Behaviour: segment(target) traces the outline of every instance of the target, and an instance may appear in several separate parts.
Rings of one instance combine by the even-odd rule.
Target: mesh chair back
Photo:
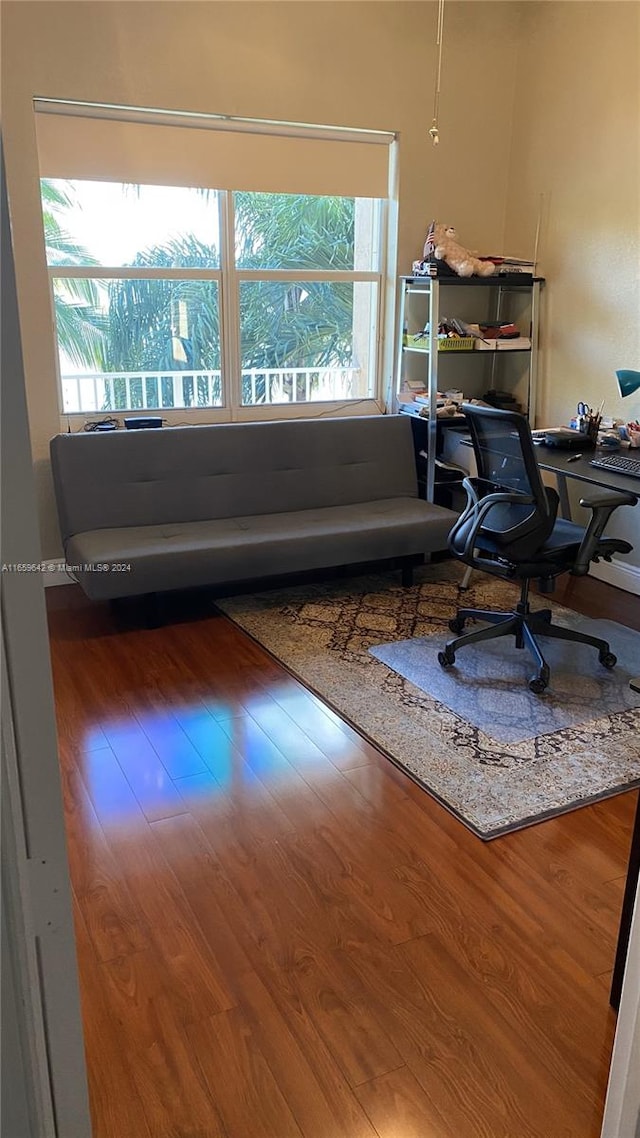
[[[509,548],[509,553],[517,557],[528,555],[545,541],[555,522],[558,502],[557,494],[548,491],[543,484],[537,461],[529,424],[525,416],[515,412],[464,404],[463,409],[471,434],[478,471],[477,487],[482,496],[499,491],[521,494],[530,500],[517,503],[496,504],[487,514],[482,525],[482,533],[492,543]]]
[[[478,470],[478,477],[496,486],[533,496],[542,509],[546,509],[546,496],[537,461],[529,424],[525,416],[515,412],[464,404],[463,409],[471,434]]]

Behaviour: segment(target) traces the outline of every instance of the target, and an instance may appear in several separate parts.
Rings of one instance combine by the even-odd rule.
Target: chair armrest
[[[477,489],[477,484],[483,480],[466,477],[461,482],[467,493],[468,499],[467,506],[488,506],[483,512],[487,512],[489,506],[499,503],[524,504],[534,504],[535,497],[519,492],[512,492],[502,491],[480,496]]]
[[[580,498],[580,506],[591,509],[592,515],[580,546],[571,574],[578,576],[587,574],[591,561],[600,555],[610,560],[611,554],[616,552],[629,553],[633,547],[622,539],[606,539],[601,542],[602,535],[610,517],[614,510],[623,505],[634,506],[638,503],[635,495],[622,491],[607,491],[603,493],[596,493],[587,498]]]
[[[452,533],[460,526],[471,521],[471,527],[465,543],[462,559],[467,558],[472,554],[478,532],[488,512],[497,504],[533,504],[536,500],[532,496],[519,493],[500,492],[489,494],[481,498],[478,493],[474,479],[465,478],[462,483],[467,493],[467,505]]]
[[[636,496],[628,492],[620,490],[613,491],[609,490],[604,492],[596,492],[587,498],[580,498],[580,504],[581,506],[595,510],[603,506],[607,507],[611,506],[612,510],[622,505],[634,505],[638,502]]]

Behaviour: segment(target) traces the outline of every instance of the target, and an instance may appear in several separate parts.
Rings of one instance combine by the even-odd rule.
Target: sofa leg
[[[154,593],[145,594],[141,597],[143,620],[145,628],[150,629],[161,627],[163,623],[163,614],[164,616],[162,601],[160,594],[153,592]]]
[[[414,567],[412,563],[408,565],[402,566],[401,573],[401,583],[403,587],[411,587],[413,584],[413,577]]]

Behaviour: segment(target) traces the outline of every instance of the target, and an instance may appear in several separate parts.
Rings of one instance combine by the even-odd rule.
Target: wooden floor
[[[95,1138],[528,1138],[597,1138],[615,1022],[607,999],[636,794],[623,795],[484,844],[366,743],[223,617],[202,609],[155,631],[120,626],[102,606],[89,606],[73,586],[48,590],[59,738]],[[571,595],[570,603],[640,628],[640,601],[589,580]]]

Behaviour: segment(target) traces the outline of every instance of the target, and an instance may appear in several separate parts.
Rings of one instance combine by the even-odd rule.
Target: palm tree
[[[205,280],[147,279],[123,278],[109,281],[108,333],[105,351],[109,370],[149,371],[190,369],[195,370],[219,369],[220,365],[217,283]],[[187,235],[139,253],[129,267],[152,268],[199,268],[217,261],[217,251],[193,235]]]
[[[107,371],[135,372],[218,371],[220,366],[219,308],[216,281],[202,280],[123,278],[110,281],[105,358]],[[187,235],[139,253],[129,267],[152,268],[196,268],[217,263],[217,251],[193,235]],[[209,395],[207,382],[201,378],[196,383],[185,381],[184,387],[187,404],[208,405]],[[125,380],[116,379],[113,384],[116,406],[126,406],[127,395]],[[161,380],[161,405],[172,406],[172,381],[168,376]],[[142,379],[131,383],[131,398],[134,406],[142,406]],[[148,398],[156,398],[155,380],[149,380]]]
[[[355,215],[353,199],[285,194],[271,194],[243,191],[234,193],[234,201],[238,247],[236,253],[237,267],[247,269],[270,268],[295,269],[352,269],[354,265],[354,231]]]
[[[220,368],[219,311],[216,283],[199,280],[125,279],[109,281],[109,303],[104,357],[107,371],[216,370]],[[351,359],[353,287],[350,283],[309,281],[301,285],[268,280],[241,283],[241,352],[243,369],[273,369],[349,366]],[[317,198],[244,192],[234,194],[237,241],[236,259],[239,268],[346,269],[353,267],[354,226],[353,203],[339,198]],[[190,268],[219,263],[217,250],[191,234],[139,253],[130,267]],[[194,402],[206,401],[205,387],[193,393]]]
[[[216,283],[196,280],[120,279],[108,281],[67,277],[54,280],[54,298],[60,348],[75,365],[98,371],[218,370],[220,366],[219,311]],[[353,292],[351,283],[309,281],[302,285],[266,280],[241,283],[241,351],[243,368],[270,369],[346,366],[350,365]],[[234,196],[237,241],[236,262],[240,269],[352,269],[354,265],[354,201],[340,198],[236,192]],[[97,265],[96,261],[63,227],[63,214],[76,208],[72,184],[42,179],[42,202],[48,265]],[[197,267],[219,263],[217,250],[191,234],[139,253],[130,267]]]
[[[105,322],[102,308],[100,283],[94,280],[79,278],[55,278],[54,283],[54,301],[58,339],[61,349],[76,366],[100,371],[104,369]],[[71,190],[55,180],[41,179],[41,195],[47,262],[48,266],[91,265],[98,264],[86,249],[75,241],[63,227],[60,215],[75,208]]]

